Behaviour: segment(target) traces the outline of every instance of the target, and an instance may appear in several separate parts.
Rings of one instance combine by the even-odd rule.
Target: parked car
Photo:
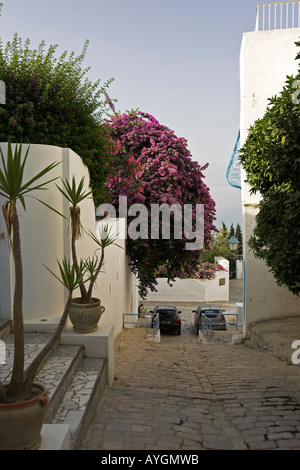
[[[194,320],[194,326],[196,330],[197,334],[201,328],[202,324],[202,313],[208,318],[212,320],[212,329],[217,330],[226,330],[226,322],[225,317],[222,312],[224,312],[219,307],[215,306],[200,306],[192,312],[195,313]]]
[[[160,332],[176,332],[179,336],[181,333],[181,320],[180,316],[181,312],[176,307],[170,306],[156,306],[150,313],[152,314],[151,321],[151,326],[153,327],[154,318],[157,313],[159,316]]]

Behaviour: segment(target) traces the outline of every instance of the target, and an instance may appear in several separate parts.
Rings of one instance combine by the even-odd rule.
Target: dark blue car
[[[170,306],[157,306],[150,312],[152,315],[151,324],[153,328],[153,322],[156,314],[160,315],[159,316],[160,332],[174,332],[180,335],[181,333],[181,320],[180,315],[181,311],[178,311],[176,307]]]

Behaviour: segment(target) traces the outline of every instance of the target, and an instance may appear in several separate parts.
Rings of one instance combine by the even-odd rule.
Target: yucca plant
[[[102,268],[104,263],[104,253],[106,248],[111,245],[116,244],[116,236],[112,234],[112,228],[107,225],[103,226],[100,232],[100,238],[96,237],[90,230],[88,234],[93,240],[97,246],[95,251],[100,250],[101,252],[99,258],[96,254],[91,258],[84,260],[78,260],[76,249],[76,240],[78,240],[84,230],[81,223],[81,212],[79,204],[84,200],[90,197],[93,192],[84,190],[85,179],[83,176],[78,184],[73,176],[71,183],[67,179],[62,181],[63,187],[56,185],[59,190],[70,203],[71,241],[71,249],[74,268],[79,279],[79,285],[81,296],[81,303],[88,304],[92,301],[92,294],[95,283]],[[85,275],[88,274],[89,286],[85,287]]]
[[[58,178],[51,179],[44,182],[39,182],[42,178],[55,168],[60,163],[52,163],[27,181],[24,181],[24,174],[29,152],[29,146],[22,160],[22,145],[15,145],[14,151],[9,141],[6,160],[0,147],[0,153],[2,164],[0,171],[0,195],[6,199],[3,205],[3,212],[9,238],[9,244],[12,252],[15,270],[15,278],[13,308],[14,348],[13,370],[10,382],[6,387],[0,381],[0,403],[12,403],[29,399],[34,378],[39,365],[60,334],[67,316],[73,290],[77,287],[79,280],[65,262],[62,266],[65,276],[65,285],[69,292],[69,298],[59,326],[51,341],[38,356],[25,373],[24,368],[24,331],[23,308],[23,273],[19,219],[17,206],[19,202],[26,212],[25,198],[36,191],[46,190],[48,184]]]

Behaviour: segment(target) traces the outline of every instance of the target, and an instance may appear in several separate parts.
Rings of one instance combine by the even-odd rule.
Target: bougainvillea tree
[[[181,277],[198,275],[202,248],[186,249],[186,243],[196,231],[197,215],[196,207],[202,205],[203,209],[203,247],[209,248],[212,231],[217,230],[213,224],[215,219],[215,205],[208,188],[204,183],[204,171],[208,165],[200,166],[197,162],[193,161],[185,139],[177,137],[173,131],[160,123],[151,115],[137,111],[133,111],[122,115],[115,113],[107,123],[112,144],[111,161],[108,165],[109,169],[108,184],[117,213],[120,214],[120,196],[126,196],[128,216],[127,224],[129,228],[135,214],[130,213],[130,209],[135,203],[147,208],[147,213],[140,211],[138,220],[141,226],[146,227],[146,235],[139,237],[132,237],[128,233],[127,248],[132,270],[138,276],[140,296],[145,297],[148,289],[155,290],[158,276],[163,272],[170,282],[176,277]],[[177,236],[176,230],[179,214],[171,211],[168,222],[160,217],[158,226],[153,227],[153,207],[164,205],[182,208],[181,217],[186,204],[192,209],[190,233],[182,226],[181,237]]]

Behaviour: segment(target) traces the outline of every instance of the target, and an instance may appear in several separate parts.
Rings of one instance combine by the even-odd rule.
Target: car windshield
[[[176,311],[174,310],[158,310],[158,312],[159,314],[164,316],[167,317],[175,317],[176,315]]]
[[[220,314],[220,310],[205,310],[203,311],[202,309],[202,313],[208,316],[209,315],[215,315]]]

